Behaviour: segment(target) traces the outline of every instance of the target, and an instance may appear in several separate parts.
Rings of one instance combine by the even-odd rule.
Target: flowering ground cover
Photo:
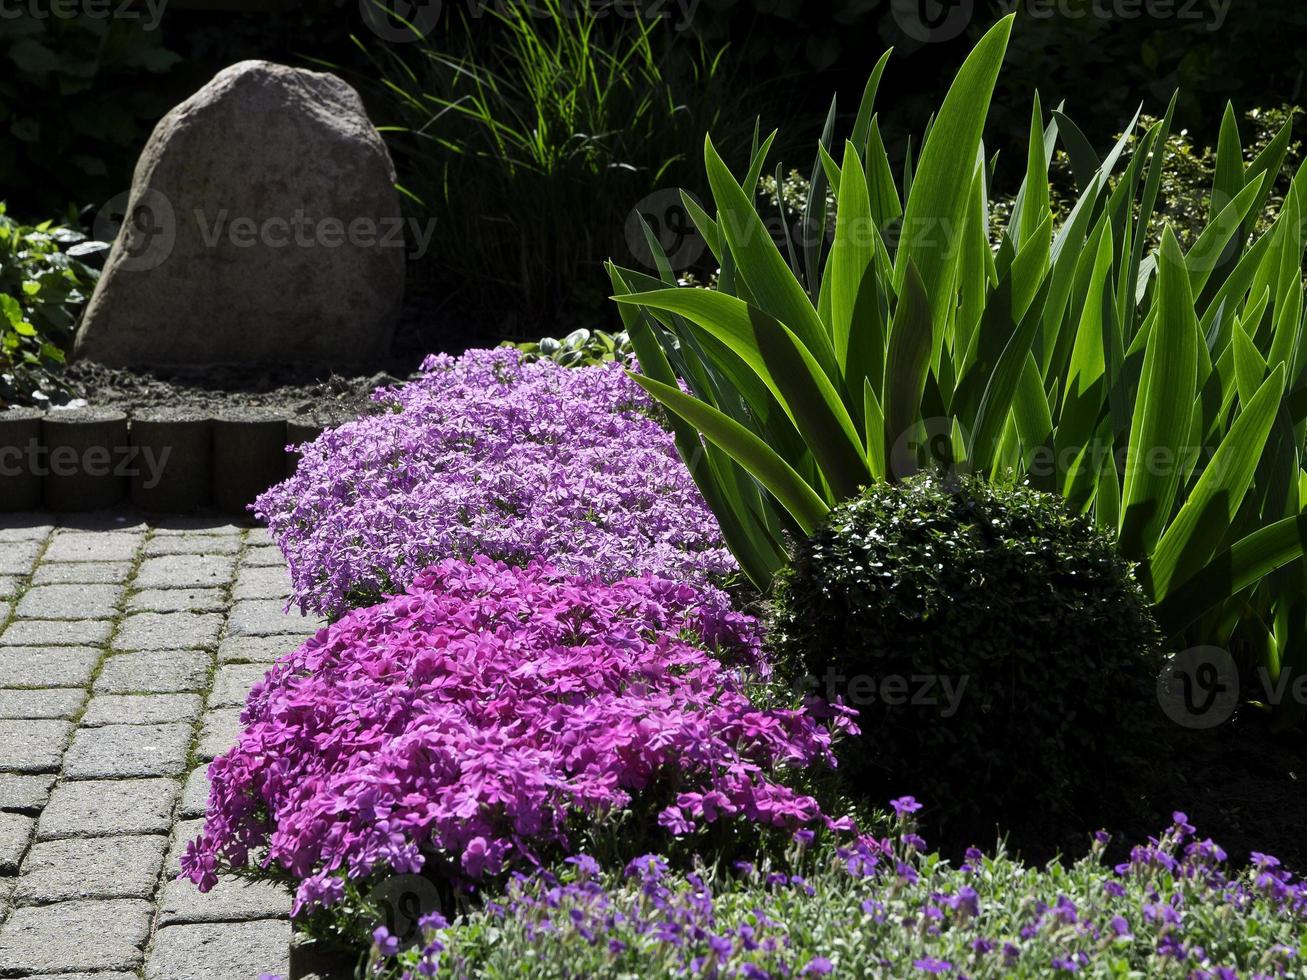
[[[566,572],[611,581],[632,574],[663,575],[702,585],[721,581],[737,568],[667,431],[652,417],[651,402],[617,364],[571,370],[547,360],[528,363],[519,351],[503,348],[429,357],[418,381],[374,396],[394,409],[345,424],[310,444],[295,476],[262,496],[255,510],[267,521],[291,568],[296,598],[302,606],[333,616],[407,587],[425,567],[440,559],[482,554],[519,564],[542,558]]]
[[[663,857],[647,855],[608,873],[590,856],[572,857],[559,872],[514,878],[504,894],[451,927],[438,913],[425,919],[420,940],[404,951],[384,927],[376,930],[368,974],[398,980],[420,976],[661,977],[931,977],[1162,976],[1199,980],[1299,976],[1307,953],[1307,886],[1282,869],[1275,857],[1258,853],[1246,869],[1232,870],[1220,845],[1199,836],[1183,812],[1164,833],[1133,849],[1128,859],[1113,867],[1103,864],[1107,835],[1099,835],[1089,856],[1070,867],[1029,868],[1000,851],[988,856],[973,848],[956,867],[940,861],[913,831],[911,798],[895,801],[900,823],[890,834],[806,852],[802,836],[781,865],[672,871]]]
[[[699,847],[710,832],[719,850],[732,833],[756,847],[759,830],[834,826],[802,786],[808,773],[833,766],[832,736],[850,724],[841,712],[754,702],[750,687],[764,671],[755,621],[732,611],[718,591],[643,575],[608,584],[566,576],[538,562],[522,569],[482,557],[471,563],[448,559],[419,577],[406,594],[349,614],[280,662],[250,696],[238,745],[209,768],[212,788],[204,833],[187,850],[182,869],[205,891],[223,868],[247,868],[256,849],[264,872],[298,884],[296,913],[337,906],[369,881],[397,872],[473,884],[592,845],[603,825],[620,824],[623,861],[645,845]]]

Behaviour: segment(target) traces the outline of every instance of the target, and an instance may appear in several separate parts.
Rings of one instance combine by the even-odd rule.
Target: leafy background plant
[[[23,216],[63,214],[71,204],[77,209],[102,203],[127,188],[134,162],[152,126],[172,103],[155,80],[175,67],[181,58],[166,48],[159,30],[147,30],[144,12],[139,20],[117,17],[5,16],[0,19],[0,133],[0,186],[12,207]]]
[[[991,248],[990,205],[993,159],[983,146],[983,125],[1013,23],[1007,18],[989,31],[965,62],[913,160],[895,177],[879,131],[874,103],[886,58],[873,71],[842,149],[834,141],[832,112],[813,169],[803,227],[827,228],[826,186],[835,194],[834,240],[773,241],[750,193],[764,170],[772,139],[759,142],[744,180],[734,176],[710,141],[704,153],[717,214],[686,202],[722,269],[714,290],[676,288],[666,264],[657,278],[613,266],[613,283],[644,375],[636,379],[673,413],[679,445],[745,572],[763,589],[787,560],[787,539],[811,534],[832,507],[870,481],[903,479],[925,465],[943,465],[1054,491],[1116,536],[1123,556],[1136,563],[1165,635],[1181,647],[1201,643],[1235,647],[1274,678],[1302,667],[1304,525],[1300,485],[1304,419],[1302,168],[1295,176],[1273,223],[1253,235],[1292,139],[1288,121],[1256,156],[1246,161],[1233,107],[1223,118],[1205,224],[1186,251],[1168,224],[1156,250],[1147,247],[1175,105],[1130,146],[1127,136],[1101,159],[1068,116],[1034,103],[1023,180],[997,248]],[[1059,140],[1067,152],[1077,191],[1066,217],[1055,224],[1049,185],[1050,158]],[[1295,723],[1300,706],[1285,705],[1280,723]]]
[[[48,221],[34,226],[22,225],[7,215],[4,204],[0,201],[0,408],[58,397],[65,391],[55,371],[64,363],[77,320],[98,278],[98,269],[82,260],[106,249],[102,243],[90,242],[78,229]]]

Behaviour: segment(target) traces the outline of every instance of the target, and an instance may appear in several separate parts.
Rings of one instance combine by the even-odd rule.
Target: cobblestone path
[[[61,974],[61,980],[256,980],[261,972],[287,974],[289,895],[277,888],[226,880],[206,896],[177,876],[180,851],[199,829],[207,795],[206,764],[234,741],[241,705],[270,663],[316,629],[318,623],[283,611],[288,581],[283,561],[264,531],[231,524],[114,517],[63,520],[0,515],[0,977]]]

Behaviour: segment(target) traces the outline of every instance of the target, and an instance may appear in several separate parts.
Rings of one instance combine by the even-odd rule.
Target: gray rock
[[[167,839],[159,835],[58,840],[37,843],[28,854],[13,901],[19,905],[95,899],[133,898],[148,899],[153,897],[162,864]]]
[[[0,690],[0,719],[12,720],[25,719],[71,719],[80,711],[85,699],[84,691],[74,688],[58,688],[39,690]]]
[[[142,959],[141,950],[148,938],[151,913],[151,903],[138,900],[68,902],[45,906],[14,909],[0,930],[0,975],[60,973],[103,970],[134,971]]]
[[[113,726],[92,729],[84,728],[78,731],[64,759],[64,777],[73,780],[179,776],[183,774],[192,736],[191,726],[183,724]]]
[[[172,812],[181,785],[170,779],[135,779],[69,782],[60,783],[54,790],[37,826],[37,840],[50,840],[74,837],[96,837],[129,834],[166,834],[172,826]]]
[[[17,576],[11,575],[0,575],[0,599],[9,599],[14,598],[18,595],[20,580]]]
[[[158,931],[145,971],[145,980],[248,980],[265,972],[285,976],[289,973],[290,924],[285,921],[260,920],[240,923],[183,925],[166,926]]]
[[[338,364],[365,362],[386,351],[402,295],[405,262],[402,233],[397,246],[386,244],[388,232],[398,228],[401,214],[390,157],[354,90],[335,76],[249,60],[224,69],[200,91],[167,114],[154,131],[137,164],[125,222],[87,309],[75,353],[113,365],[282,364],[290,350],[299,361]]]
[[[0,687],[12,688],[67,687],[81,687],[88,683],[102,655],[100,651],[90,648],[0,647]]]

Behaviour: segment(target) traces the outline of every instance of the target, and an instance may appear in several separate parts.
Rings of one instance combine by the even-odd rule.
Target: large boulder
[[[138,161],[122,224],[77,338],[75,355],[116,366],[165,367],[235,364],[360,365],[387,353],[402,298],[405,263],[404,232],[392,161],[355,91],[336,76],[248,60],[225,69],[159,122]]]

